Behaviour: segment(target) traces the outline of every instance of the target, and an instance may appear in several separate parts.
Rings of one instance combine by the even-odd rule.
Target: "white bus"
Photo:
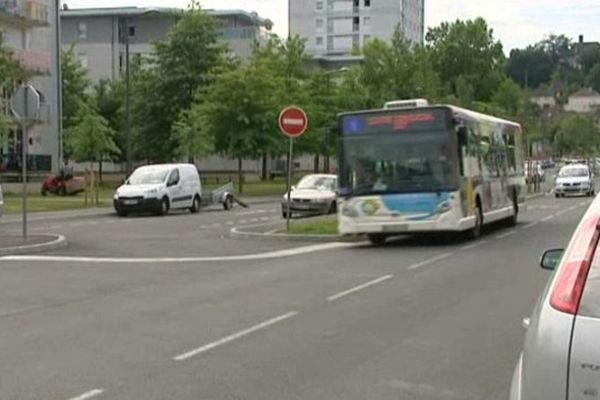
[[[421,100],[408,100],[403,108],[401,102],[389,102],[383,109],[344,113],[339,116],[341,139],[339,159],[339,229],[342,234],[366,234],[373,244],[383,244],[388,236],[403,234],[430,232],[468,232],[473,239],[479,236],[484,223],[505,219],[516,225],[519,211],[525,209],[526,187],[523,166],[522,130],[519,124],[491,116],[448,105],[430,106]]]

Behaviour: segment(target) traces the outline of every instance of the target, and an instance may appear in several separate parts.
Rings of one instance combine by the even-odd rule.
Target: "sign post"
[[[28,144],[28,127],[38,118],[40,106],[40,96],[36,89],[31,84],[24,84],[17,89],[13,96],[11,106],[11,111],[21,124],[21,142],[22,188],[22,235],[25,240],[27,237],[27,166]]]
[[[289,138],[288,170],[287,173],[287,195],[286,228],[289,233],[290,228],[291,206],[291,188],[293,165],[293,142],[294,138],[300,137],[306,130],[308,126],[308,119],[306,114],[303,109],[295,106],[290,106],[283,109],[279,116],[279,126],[282,133]]]

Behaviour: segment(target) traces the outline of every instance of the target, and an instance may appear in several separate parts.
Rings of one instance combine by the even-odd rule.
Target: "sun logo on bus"
[[[373,215],[380,209],[380,205],[378,201],[374,200],[367,200],[362,203],[362,207],[361,207],[364,214],[369,215]]]

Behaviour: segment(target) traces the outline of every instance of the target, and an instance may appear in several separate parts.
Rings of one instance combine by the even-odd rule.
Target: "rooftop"
[[[173,15],[181,14],[184,10],[179,8],[163,7],[102,7],[100,8],[85,8],[61,9],[61,18],[73,18],[112,17],[135,17],[150,14]],[[245,18],[258,25],[266,27],[270,29],[272,22],[268,19],[262,18],[255,12],[248,12],[240,9],[224,10],[204,9],[206,13],[217,18],[231,17],[235,16]]]
[[[600,97],[600,93],[599,93],[594,90],[590,88],[584,88],[571,95],[570,97],[576,97],[574,98],[581,97]]]

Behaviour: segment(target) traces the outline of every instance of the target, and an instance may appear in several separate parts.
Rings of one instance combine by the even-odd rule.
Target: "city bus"
[[[383,109],[342,113],[338,116],[341,139],[339,154],[339,189],[338,212],[340,233],[345,235],[365,234],[373,244],[383,244],[389,236],[430,232],[463,232],[473,238],[479,238],[483,224],[501,220],[516,224],[519,212],[524,210],[526,197],[522,135],[521,126],[517,123],[450,105],[429,105],[424,99],[388,102]]]

